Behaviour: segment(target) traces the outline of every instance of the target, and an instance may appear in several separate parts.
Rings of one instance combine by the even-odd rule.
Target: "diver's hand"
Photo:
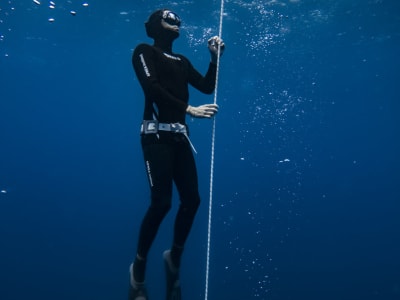
[[[220,48],[220,55],[221,57],[225,49],[225,45],[222,39],[217,36],[214,36],[208,40],[208,46],[211,56],[211,62],[215,64],[217,63],[218,53],[218,45]]]
[[[196,107],[194,107],[189,105],[186,110],[187,113],[193,117],[200,118],[210,118],[214,116],[218,111],[218,105],[216,104],[206,104]]]

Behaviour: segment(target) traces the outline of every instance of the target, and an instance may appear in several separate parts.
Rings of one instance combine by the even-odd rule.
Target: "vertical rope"
[[[213,189],[214,165],[215,141],[216,123],[216,119],[214,116],[213,121],[212,135],[211,150],[211,155],[210,178],[209,207],[208,216],[208,225],[207,248],[206,270],[205,293],[205,300],[208,300],[209,275],[211,240],[212,211]],[[218,88],[219,69],[220,63],[220,47],[218,47],[217,63],[216,76],[216,80],[214,98],[214,104],[217,104]],[[224,0],[221,0],[220,12],[219,29],[219,33],[218,35],[221,39],[222,35],[223,16],[224,8]]]

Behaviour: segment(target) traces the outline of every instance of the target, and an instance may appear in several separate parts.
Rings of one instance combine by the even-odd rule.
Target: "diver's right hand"
[[[217,63],[218,57],[218,52],[220,57],[221,57],[225,49],[225,45],[223,41],[220,37],[216,36],[214,36],[208,40],[208,46],[211,56],[211,62],[215,64]]]
[[[218,111],[218,105],[216,104],[206,104],[196,107],[194,107],[189,105],[186,110],[187,113],[193,117],[200,118],[210,118],[214,116]]]

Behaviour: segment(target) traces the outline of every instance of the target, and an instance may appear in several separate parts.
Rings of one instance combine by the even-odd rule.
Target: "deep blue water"
[[[221,61],[218,101],[220,109],[217,119],[209,299],[328,300],[383,300],[400,299],[400,157],[399,79],[400,75],[400,3],[396,0],[273,0],[226,0],[223,30],[226,49]],[[143,23],[151,12],[160,7],[170,7],[183,18],[183,28],[174,50],[186,55],[202,73],[206,70],[209,58],[206,41],[218,32],[220,2],[216,1],[87,1],[55,1],[55,9],[48,8],[50,2],[41,0],[40,6],[32,1],[0,0],[0,300],[49,299],[127,299],[128,267],[135,253],[138,228],[149,201],[149,193],[143,165],[138,133],[143,107],[143,94],[131,68],[131,50],[140,42],[152,42],[145,36]],[[185,251],[182,273],[183,299],[204,299],[205,266],[210,166],[211,122],[207,120],[189,120],[193,142],[198,150],[196,157],[203,202]],[[172,224],[178,201],[175,193],[173,210],[165,221],[150,254],[147,280],[151,299],[163,299],[164,281],[161,252],[170,245]],[[191,101],[193,105],[212,102],[213,98],[192,90]]]

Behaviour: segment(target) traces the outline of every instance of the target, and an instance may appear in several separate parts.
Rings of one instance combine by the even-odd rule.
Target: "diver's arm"
[[[161,104],[158,102],[162,101],[164,105],[166,104],[174,107],[179,110],[186,111],[188,104],[173,95],[160,85],[154,63],[154,52],[150,45],[142,44],[136,48],[132,57],[132,62],[137,76],[144,92],[148,96],[156,102],[156,104]]]
[[[208,40],[208,48],[210,52],[211,59],[207,73],[204,77],[189,63],[189,83],[194,87],[203,93],[210,94],[214,91],[215,87],[217,62],[219,53],[220,57],[224,52],[225,46],[224,42],[219,37],[215,36]],[[220,49],[218,54],[218,48]]]
[[[204,77],[189,63],[189,76],[188,80],[191,85],[195,88],[201,92],[206,94],[210,94],[214,91],[216,78],[216,65],[210,62],[206,75]]]

